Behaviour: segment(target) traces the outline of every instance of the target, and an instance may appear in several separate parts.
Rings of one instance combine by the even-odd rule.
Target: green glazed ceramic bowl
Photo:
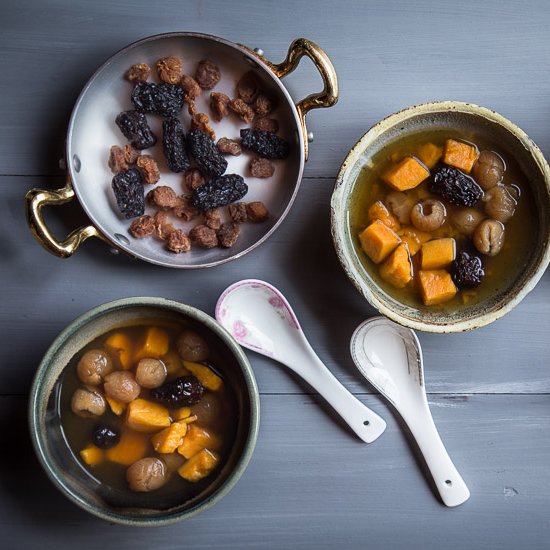
[[[372,127],[351,149],[340,169],[331,200],[331,229],[336,252],[347,275],[365,299],[382,314],[403,325],[416,330],[439,333],[457,332],[474,329],[488,324],[498,319],[513,309],[535,286],[542,276],[550,261],[550,169],[541,151],[527,134],[510,121],[492,110],[472,104],[453,101],[441,101],[413,106],[391,115]],[[362,263],[353,243],[349,220],[350,201],[361,169],[372,165],[372,157],[396,140],[419,132],[434,129],[455,129],[483,137],[486,141],[498,143],[499,147],[516,161],[530,185],[537,205],[539,232],[528,263],[513,284],[472,307],[457,308],[454,312],[441,311],[437,308],[414,308],[401,302],[384,291]]]
[[[72,322],[55,340],[46,353],[35,376],[30,396],[29,415],[31,438],[38,457],[47,474],[56,486],[72,501],[85,510],[109,522],[135,526],[159,526],[173,523],[187,519],[213,506],[231,490],[245,470],[255,447],[259,425],[259,395],[254,375],[248,360],[243,351],[230,334],[210,316],[192,307],[180,303],[159,298],[135,297],[107,303],[89,311]],[[63,370],[78,351],[99,336],[115,328],[151,318],[183,321],[204,331],[208,331],[220,349],[226,351],[226,360],[222,374],[233,389],[237,401],[238,426],[234,444],[225,464],[207,488],[195,498],[169,509],[116,508],[108,504],[97,491],[98,483],[83,470],[69,449],[63,437],[57,411],[56,386]]]

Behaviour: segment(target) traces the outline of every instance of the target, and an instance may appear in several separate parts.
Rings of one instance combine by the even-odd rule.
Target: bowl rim
[[[250,362],[241,347],[225,328],[209,315],[192,306],[168,299],[152,297],[132,297],[107,302],[89,310],[76,318],[59,333],[44,355],[34,376],[28,404],[28,418],[32,444],[41,465],[50,479],[59,490],[75,504],[86,511],[108,522],[131,526],[145,527],[170,525],[190,518],[210,508],[228,494],[238,481],[248,465],[256,445],[259,430],[260,414],[260,401],[258,387]],[[191,508],[165,516],[141,517],[128,517],[123,513],[107,511],[87,501],[65,483],[63,473],[55,465],[46,449],[46,434],[41,432],[39,411],[45,398],[43,382],[51,367],[53,357],[82,327],[108,313],[122,309],[146,306],[174,311],[191,318],[203,325],[221,339],[237,360],[245,380],[246,392],[250,405],[250,416],[247,435],[242,452],[233,469],[219,487],[205,499],[194,504]]]
[[[550,168],[541,150],[531,138],[513,122],[493,110],[468,102],[446,100],[423,103],[411,106],[398,111],[384,118],[369,128],[348,152],[338,172],[330,203],[331,231],[334,247],[343,269],[355,287],[377,311],[399,324],[420,331],[436,333],[449,333],[470,330],[484,326],[499,319],[518,305],[536,285],[544,273],[550,262],[550,242],[547,234],[543,247],[542,254],[536,259],[533,270],[523,285],[499,308],[468,319],[455,321],[446,324],[412,319],[388,306],[385,300],[374,293],[349,257],[347,246],[349,244],[345,229],[345,201],[348,197],[344,193],[344,188],[349,179],[349,173],[365,152],[374,139],[397,124],[415,116],[456,111],[479,117],[499,125],[521,142],[532,157],[540,172],[546,185],[546,193],[550,196]]]

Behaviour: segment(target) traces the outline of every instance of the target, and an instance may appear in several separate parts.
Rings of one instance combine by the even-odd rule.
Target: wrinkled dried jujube
[[[290,151],[290,147],[289,143],[272,132],[250,129],[243,129],[240,131],[241,139],[241,146],[254,152],[265,158],[274,159],[284,159],[288,157]]]
[[[156,83],[138,82],[132,90],[131,99],[135,109],[143,113],[148,113],[157,114],[165,117],[176,116],[181,110],[184,104],[184,91],[182,86],[163,83],[158,84]]]
[[[133,147],[140,150],[155,146],[157,139],[150,127],[144,114],[135,110],[121,112],[116,118],[115,122],[123,134],[131,143]]]
[[[128,219],[144,215],[144,193],[143,182],[140,173],[137,169],[133,168],[126,171],[121,172],[115,175],[112,180],[112,187],[120,212]]]
[[[248,191],[248,187],[241,176],[236,174],[228,174],[213,179],[204,185],[194,190],[192,196],[193,204],[200,210],[204,212],[220,206],[224,206],[242,199]]]
[[[186,144],[185,131],[183,125],[179,119],[171,116],[163,121],[163,151],[169,169],[173,172],[179,173],[188,169],[190,164],[186,149]]]
[[[227,161],[218,150],[213,140],[207,135],[199,129],[193,129],[188,134],[187,139],[189,151],[202,173],[209,177],[221,176],[227,168]]]

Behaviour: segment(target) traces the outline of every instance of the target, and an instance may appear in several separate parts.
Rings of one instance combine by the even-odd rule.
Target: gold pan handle
[[[305,161],[308,157],[308,138],[305,118],[308,112],[313,109],[331,107],[337,103],[339,94],[338,87],[338,81],[335,69],[325,52],[315,43],[305,38],[296,38],[290,46],[285,60],[278,64],[274,64],[261,55],[254,52],[280,79],[292,72],[298,65],[301,58],[305,56],[310,58],[321,75],[324,85],[323,91],[308,96],[295,105],[299,116],[304,140],[305,154]]]
[[[63,204],[73,199],[76,194],[69,179],[66,186],[57,190],[37,189],[39,188],[32,189],[25,195],[27,222],[32,233],[42,246],[52,254],[62,258],[70,257],[82,243],[88,238],[94,236],[105,240],[102,234],[92,225],[80,227],[70,233],[68,237],[63,241],[57,240],[44,222],[41,211],[43,206]]]

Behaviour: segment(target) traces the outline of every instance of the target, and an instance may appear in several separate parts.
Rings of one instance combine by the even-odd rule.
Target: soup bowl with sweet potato
[[[54,341],[39,367],[32,387],[29,413],[32,440],[40,462],[53,482],[67,497],[87,511],[110,522],[140,526],[158,526],[186,519],[210,507],[226,495],[243,473],[254,449],[259,425],[259,400],[257,386],[248,360],[236,342],[214,319],[190,306],[158,298],[129,298],[105,304],[79,317]]]
[[[340,169],[331,201],[332,234],[338,256],[352,283],[376,309],[393,320],[411,328],[432,332],[456,332],[476,328],[497,320],[519,303],[537,283],[550,262],[550,169],[539,148],[521,129],[494,111],[471,104],[447,101],[414,106],[394,114],[372,127],[351,150]]]

